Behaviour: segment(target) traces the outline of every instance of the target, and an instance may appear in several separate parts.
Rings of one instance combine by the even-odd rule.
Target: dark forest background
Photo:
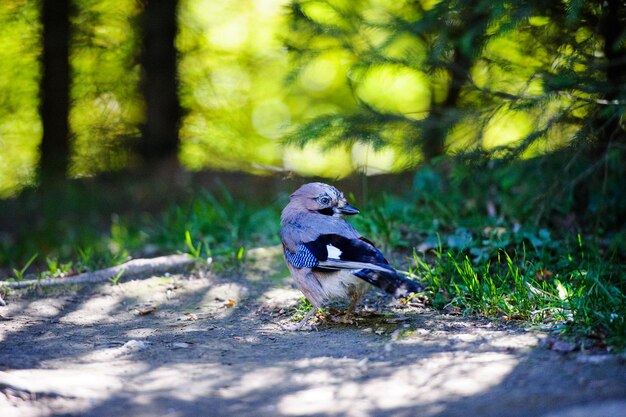
[[[563,169],[569,179],[610,173],[619,166],[624,144],[623,124],[626,57],[624,21],[626,7],[620,1],[596,2],[569,1],[557,2],[473,1],[469,2],[303,1],[214,1],[6,0],[0,9],[1,64],[1,139],[0,191],[6,198],[49,177],[79,178],[151,164],[158,159],[174,160],[190,170],[214,168],[260,173],[284,170],[336,178],[355,172],[399,172],[444,155],[474,153],[473,158],[526,159],[574,149],[570,162],[587,166],[582,172]]]

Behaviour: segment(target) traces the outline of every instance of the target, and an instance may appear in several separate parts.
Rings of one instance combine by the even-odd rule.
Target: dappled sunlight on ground
[[[390,410],[412,406],[420,403],[433,406],[468,395],[478,394],[499,383],[513,369],[517,362],[513,356],[496,354],[467,362],[458,362],[467,359],[446,355],[437,356],[396,368],[391,361],[368,364],[355,359],[320,359],[315,366],[323,366],[327,368],[323,370],[310,369],[314,366],[301,367],[301,374],[295,377],[302,385],[301,389],[282,398],[279,404],[279,411],[286,415],[305,415],[313,413],[351,415],[369,415],[374,410]],[[373,374],[378,376],[362,380],[363,376]]]
[[[81,306],[80,310],[71,312],[63,316],[60,320],[67,324],[82,325],[93,325],[99,323],[114,322],[113,314],[119,307],[119,299],[116,297],[99,297],[85,300]]]
[[[380,415],[420,416],[468,415],[501,416],[504,405],[525,411],[511,415],[538,415],[600,395],[586,389],[587,384],[603,384],[602,398],[618,398],[626,392],[626,373],[619,361],[607,370],[566,359],[547,350],[536,349],[541,335],[458,317],[443,316],[423,309],[418,312],[386,306],[383,314],[365,314],[373,308],[364,309],[353,325],[337,324],[328,319],[316,321],[317,332],[286,332],[276,323],[288,320],[300,295],[289,283],[276,283],[274,279],[249,280],[241,270],[228,279],[205,272],[193,277],[176,276],[129,282],[45,297],[9,298],[9,305],[0,309],[5,320],[0,323],[3,342],[0,348],[0,405],[4,416],[49,416],[59,414],[89,416],[129,415],[138,416],[170,415],[179,416],[204,415],[295,416],[307,415],[368,416]]]
[[[14,370],[9,373],[2,374],[2,380],[4,384],[16,386],[27,385],[33,392],[46,393],[54,393],[61,396],[90,399],[94,402],[99,402],[122,390],[124,385],[120,374],[127,373],[129,369],[138,372],[145,367],[130,362],[120,363],[117,367],[104,366],[100,363],[75,365],[70,369],[28,369]]]

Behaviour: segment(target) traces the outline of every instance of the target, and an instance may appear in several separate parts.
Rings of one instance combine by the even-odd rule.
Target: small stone
[[[575,346],[574,344],[560,340],[557,340],[552,343],[551,350],[562,353],[568,353],[574,351],[576,347]]]
[[[134,340],[130,340],[120,347],[120,349],[122,349],[132,351],[137,351],[145,349],[148,347],[148,343],[144,341]]]

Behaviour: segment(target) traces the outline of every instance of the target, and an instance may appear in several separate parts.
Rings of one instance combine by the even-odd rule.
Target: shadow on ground
[[[287,281],[271,279],[262,271],[245,271],[224,278],[203,270],[188,276],[154,277],[147,280],[53,292],[41,290],[8,297],[9,305],[0,309],[0,407],[3,416],[267,416],[459,416],[626,416],[626,366],[619,356],[560,354],[542,347],[542,334],[470,319],[440,315],[423,308],[386,304],[383,314],[370,314],[351,325],[322,321],[315,332],[285,332],[275,323],[286,320],[299,295]],[[367,304],[376,308],[382,300],[373,294]]]

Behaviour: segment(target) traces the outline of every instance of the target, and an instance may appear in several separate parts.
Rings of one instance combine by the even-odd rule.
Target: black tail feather
[[[405,297],[412,293],[418,293],[424,291],[424,287],[420,284],[414,281],[412,281],[402,276],[393,270],[384,271],[365,269],[364,269],[353,272],[354,275],[392,295],[397,298]]]

